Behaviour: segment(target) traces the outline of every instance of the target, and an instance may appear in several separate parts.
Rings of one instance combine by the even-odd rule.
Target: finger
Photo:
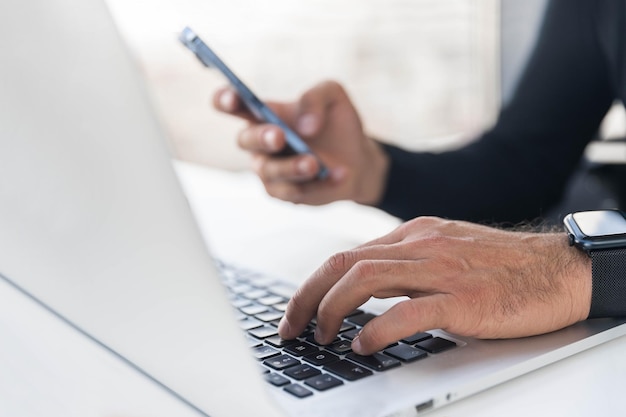
[[[228,86],[217,90],[213,97],[213,107],[218,110],[243,119],[253,122],[257,121],[253,114],[249,111],[243,102],[232,87]]]
[[[319,168],[319,164],[315,156],[308,155],[302,155],[286,157],[272,157],[256,156],[254,163],[254,170],[264,183],[270,184],[274,182],[282,184],[288,184],[291,182],[301,183],[315,179]],[[278,191],[278,187],[275,187],[276,191]]]
[[[274,125],[262,124],[260,125],[251,125],[240,132],[237,138],[238,146],[242,149],[251,152],[276,153],[280,152],[284,149],[286,142],[283,131]]]
[[[448,326],[449,309],[445,308],[446,296],[439,294],[403,301],[395,305],[383,314],[375,318],[366,324],[352,343],[352,348],[355,353],[362,355],[370,355],[383,349],[387,346],[413,334],[433,329],[444,328]]]
[[[329,171],[329,176],[323,181],[314,181],[309,171],[306,175],[294,181],[268,181],[264,183],[267,193],[273,197],[283,200],[299,204],[318,205],[329,203],[338,200],[338,196],[343,195],[342,187],[346,179],[346,170],[342,167],[335,167]],[[254,163],[254,172],[259,172],[261,166],[267,158],[256,155]]]
[[[317,313],[316,340],[321,343],[327,343],[334,339],[344,318],[352,311],[360,306],[372,297],[381,298],[387,298],[401,296],[413,297],[434,294],[441,291],[438,285],[439,281],[429,274],[421,275],[423,261],[417,260],[406,261],[397,259],[405,257],[401,250],[385,250],[384,255],[388,255],[392,259],[378,260],[367,259],[357,262],[327,293],[321,301]]]
[[[298,104],[298,114],[296,124],[296,128],[300,134],[311,137],[319,133],[323,126],[327,109],[332,106],[340,100],[347,99],[347,95],[341,85],[333,81],[326,81],[317,85],[303,94]]]
[[[332,256],[305,281],[298,289],[289,301],[285,314],[281,320],[278,329],[280,336],[284,339],[292,339],[300,335],[310,321],[316,314],[318,305],[328,291],[344,274],[357,260],[355,251],[347,251],[338,253]]]
[[[398,280],[410,282],[415,292],[433,292],[437,289],[439,275],[428,271],[430,264],[420,266],[419,280],[413,279],[416,274],[414,266],[409,262],[381,263],[377,265],[373,262],[365,263],[355,270],[351,271],[358,262],[365,260],[388,260],[421,259],[420,251],[415,249],[414,245],[400,244],[368,246],[338,253],[329,258],[298,290],[291,299],[279,328],[283,338],[298,336],[317,313],[318,317],[318,333],[315,338],[321,343],[329,342],[335,335],[345,315],[360,305],[374,293],[383,294],[385,279],[393,279],[396,275]],[[369,286],[362,286],[360,281],[369,282]],[[393,272],[389,273],[390,268],[396,268]],[[396,288],[401,288],[399,284],[394,284]],[[346,276],[350,270],[352,275]],[[336,284],[338,289],[332,289]],[[434,251],[431,247],[427,251]],[[325,304],[321,305],[323,299]]]

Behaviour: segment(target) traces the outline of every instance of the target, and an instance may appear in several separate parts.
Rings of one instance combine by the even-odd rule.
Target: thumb
[[[342,86],[338,83],[334,81],[325,81],[315,86],[303,94],[299,101],[298,112],[296,123],[296,128],[301,135],[310,137],[318,134],[325,124],[328,110],[336,103],[342,100],[347,100],[347,96]]]

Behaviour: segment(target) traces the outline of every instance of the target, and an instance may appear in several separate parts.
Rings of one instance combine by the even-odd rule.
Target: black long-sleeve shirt
[[[615,100],[626,101],[626,24],[626,0],[553,0],[548,7],[537,43],[511,101],[502,110],[494,127],[471,144],[458,150],[437,154],[409,152],[394,146],[384,145],[391,162],[385,193],[379,208],[406,220],[421,215],[431,215],[482,222],[516,222],[539,217],[561,198],[567,180],[580,163],[586,145],[593,139],[604,116]]]

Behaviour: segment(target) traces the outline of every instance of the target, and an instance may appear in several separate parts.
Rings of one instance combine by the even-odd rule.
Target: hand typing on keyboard
[[[512,338],[539,334],[559,329],[586,318],[590,309],[591,283],[590,260],[578,250],[569,247],[565,233],[527,233],[506,231],[464,222],[448,221],[431,217],[422,217],[406,223],[387,235],[349,251],[336,254],[323,264],[296,292],[289,302],[284,316],[277,330],[283,339],[291,339],[301,334],[312,318],[316,316],[315,341],[324,346],[332,342],[349,313],[372,297],[383,298],[401,296],[409,297],[378,317],[371,319],[353,339],[351,348],[356,354],[369,355],[407,336],[432,329],[443,329],[451,333],[481,338]]]

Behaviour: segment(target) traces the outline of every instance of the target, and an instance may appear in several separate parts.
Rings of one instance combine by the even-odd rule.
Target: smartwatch
[[[592,258],[592,297],[589,318],[626,316],[626,212],[618,210],[598,210],[596,211],[585,211],[568,214],[564,219],[564,223],[568,236],[570,245],[575,246],[587,253]]]

